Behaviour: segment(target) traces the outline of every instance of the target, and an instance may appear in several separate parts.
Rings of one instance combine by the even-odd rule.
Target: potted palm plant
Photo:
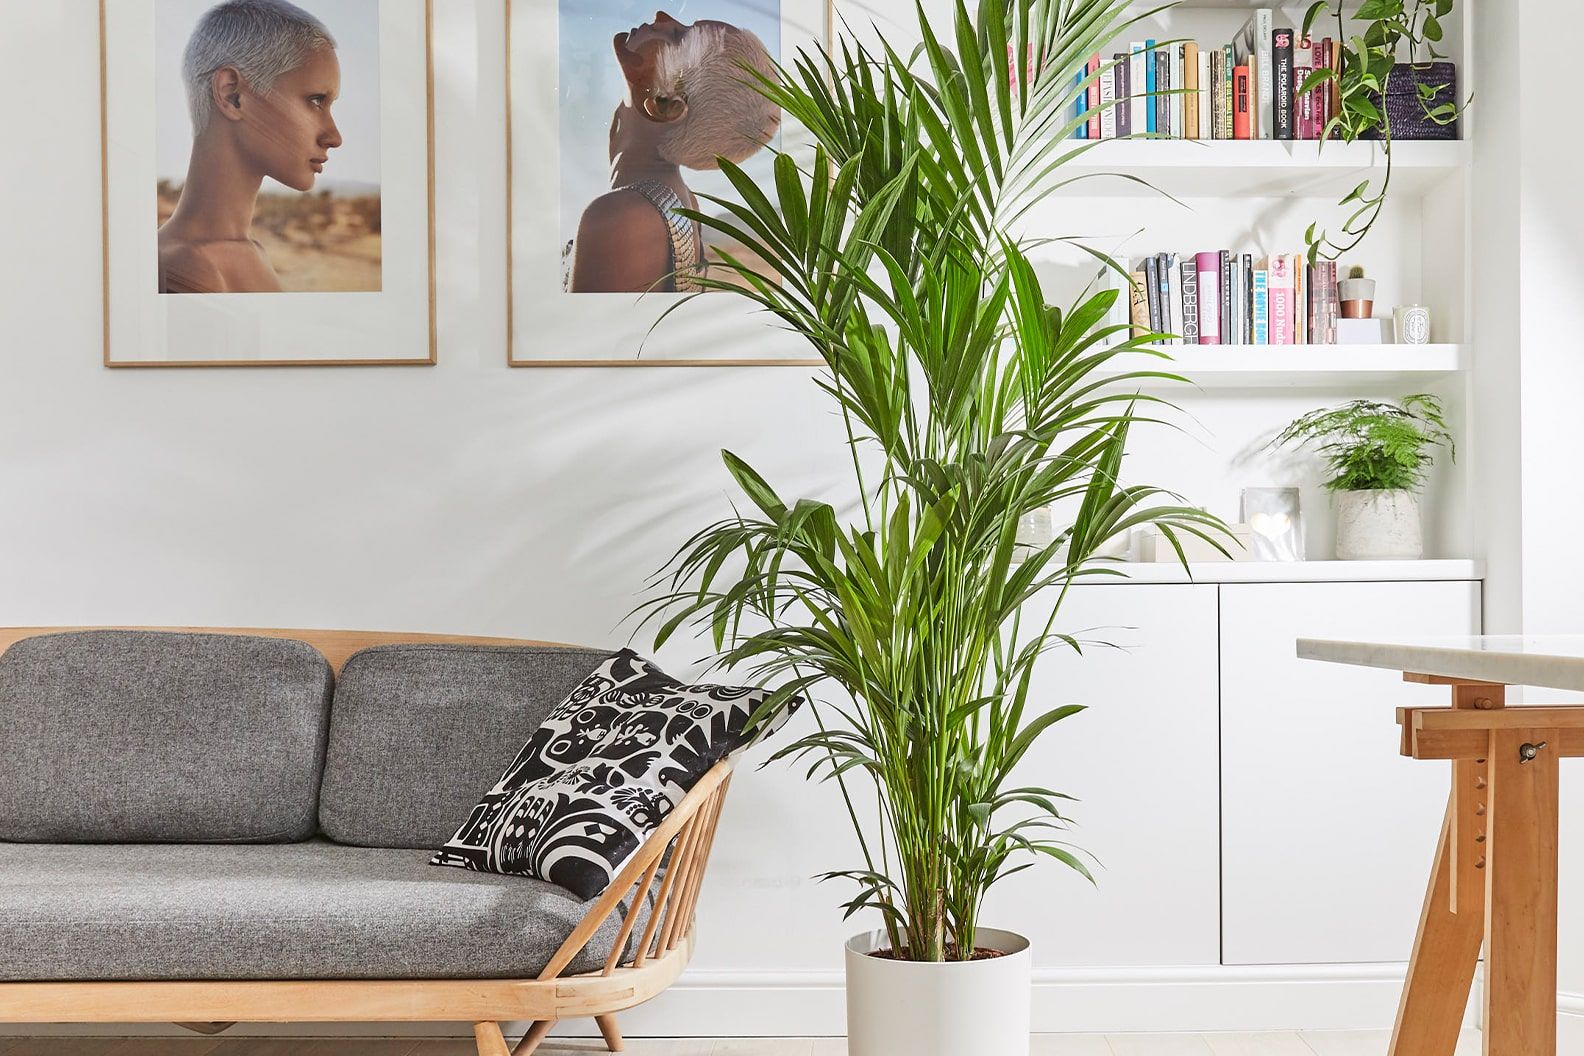
[[[1294,420],[1272,441],[1272,445],[1314,445],[1326,460],[1330,475],[1323,485],[1337,497],[1336,555],[1339,560],[1419,559],[1424,549],[1418,494],[1433,459],[1429,449],[1444,445],[1453,459],[1456,452],[1437,397],[1416,393],[1393,403],[1363,399],[1309,412]]]
[[[1146,358],[1161,337],[1105,324],[1117,291],[1093,292],[1065,310],[1049,305],[1016,227],[1030,206],[1062,183],[1062,165],[1089,148],[1071,138],[1077,69],[1129,24],[1129,0],[1020,0],[967,7],[959,0],[949,33],[918,17],[923,44],[913,59],[844,39],[834,51],[807,54],[760,88],[813,136],[811,163],[778,156],[772,186],[758,188],[728,161],[721,165],[742,201],[713,200],[721,215],[689,214],[750,251],[721,259],[705,286],[748,298],[806,341],[824,363],[818,381],[845,422],[857,515],[847,524],[830,502],[785,497],[739,456],[722,455],[745,500],[741,513],[703,528],[680,548],[644,609],[660,644],[685,624],[710,628],[720,666],[746,668],[775,688],[761,718],[797,695],[810,700],[819,728],[780,750],[841,787],[857,837],[859,865],[825,874],[857,885],[846,913],[868,915],[878,926],[847,943],[849,1050],[854,1056],[1027,1053],[1030,995],[1028,942],[1014,932],[980,926],[981,905],[995,882],[1043,857],[1088,875],[1082,854],[1064,840],[1063,794],[1013,773],[1035,740],[1082,709],[1030,698],[1031,674],[1042,653],[1078,644],[1056,627],[1067,588],[1087,575],[1120,574],[1091,560],[1105,543],[1140,526],[1158,526],[1174,547],[1183,532],[1217,542],[1220,522],[1159,488],[1122,482],[1130,431],[1167,405],[1137,391],[1145,379],[1175,379]],[[1057,526],[1041,545],[1019,544],[1019,519],[1051,508]],[[1048,620],[1024,621],[1023,603],[1046,592],[1058,600]]]

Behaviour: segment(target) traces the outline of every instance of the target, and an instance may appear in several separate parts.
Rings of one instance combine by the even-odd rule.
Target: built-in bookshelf
[[[1467,444],[1472,365],[1469,175],[1477,113],[1461,119],[1459,141],[1394,141],[1389,199],[1368,239],[1338,262],[1341,276],[1355,263],[1377,282],[1374,315],[1388,319],[1396,305],[1421,304],[1430,308],[1432,344],[1169,345],[1170,361],[1129,355],[1115,367],[1182,373],[1192,384],[1145,384],[1183,409],[1181,429],[1139,432],[1131,475],[1175,489],[1231,520],[1243,487],[1300,485],[1309,557],[1332,557],[1335,519],[1315,459],[1267,447],[1269,438],[1299,413],[1359,396],[1385,398],[1426,391],[1442,398],[1460,444]],[[1068,185],[1029,217],[1032,235],[1077,237],[1120,260],[1163,252],[1189,254],[1234,248],[1260,256],[1301,253],[1309,223],[1338,228],[1349,210],[1337,201],[1362,180],[1382,177],[1383,148],[1378,142],[1137,139],[1070,142],[1083,151],[1061,168]],[[1275,26],[1299,28],[1307,5],[1277,6],[1252,0],[1191,0],[1143,18],[1101,55],[1127,52],[1130,41],[1196,41],[1215,47],[1234,39],[1255,10],[1271,6]],[[1460,562],[1438,566],[1466,571],[1474,548],[1467,457],[1452,465],[1442,456],[1431,476],[1425,499],[1426,558]],[[1094,264],[1081,253],[1051,250],[1048,285],[1075,294],[1098,283]],[[1459,0],[1440,50],[1458,66],[1459,99],[1472,92],[1466,22],[1471,0]],[[1251,569],[1228,574],[1281,581],[1282,569]],[[1380,569],[1318,571],[1368,580]],[[1158,5],[1139,3],[1141,14]]]

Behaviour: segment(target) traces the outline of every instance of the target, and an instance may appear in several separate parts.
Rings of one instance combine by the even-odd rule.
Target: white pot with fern
[[[1315,410],[1292,421],[1272,443],[1279,445],[1312,445],[1326,460],[1329,475],[1323,485],[1334,494],[1336,509],[1336,557],[1340,560],[1409,560],[1421,558],[1424,549],[1419,494],[1433,458],[1428,449],[1444,445],[1453,459],[1456,453],[1437,398],[1428,394],[1407,395],[1396,403],[1359,399],[1337,407]]]
[[[969,12],[959,1],[954,29],[919,25],[925,45],[916,62],[846,40],[761,86],[816,142],[812,158],[777,157],[773,186],[757,188],[729,161],[720,166],[743,200],[717,203],[725,217],[689,214],[747,248],[704,284],[756,302],[824,361],[818,381],[846,425],[853,521],[827,501],[785,497],[738,456],[722,454],[742,494],[738,513],[701,530],[681,547],[650,607],[658,646],[684,625],[709,629],[721,664],[778,687],[762,709],[768,715],[797,693],[809,700],[817,728],[779,751],[838,788],[854,826],[854,862],[821,875],[855,885],[846,915],[867,929],[846,946],[851,1056],[1026,1056],[1032,955],[1014,920],[980,926],[985,894],[1005,876],[1043,860],[1089,877],[1081,852],[1068,844],[1058,775],[1013,775],[1033,742],[1082,709],[1031,692],[1033,666],[1042,652],[1077,645],[1060,631],[1061,599],[1106,543],[1142,525],[1219,540],[1220,522],[1158,488],[1122,483],[1123,456],[1135,423],[1162,415],[1161,402],[1136,415],[1131,383],[1171,375],[1125,371],[1161,338],[1105,325],[1116,291],[1088,296],[1066,310],[1049,306],[1022,243],[1010,233],[1025,210],[1062,180],[1061,164],[1089,148],[1070,139],[1077,68],[1130,25],[1130,0],[1014,0]],[[1042,546],[1018,545],[1019,518],[1048,507],[1064,513]],[[1021,608],[1037,594],[1056,599],[1049,618],[1024,623]],[[1039,56],[1008,83],[1008,54]]]

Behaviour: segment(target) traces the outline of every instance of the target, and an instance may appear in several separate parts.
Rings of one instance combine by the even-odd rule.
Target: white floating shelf
[[[1457,344],[1400,345],[1394,344],[1352,344],[1348,345],[1286,345],[1264,346],[1183,345],[1162,347],[1170,360],[1144,354],[1122,356],[1111,362],[1111,374],[1132,370],[1157,371],[1179,375],[1200,388],[1309,388],[1357,384],[1419,384],[1454,376],[1468,369],[1468,346]],[[1179,383],[1162,381],[1145,386],[1181,391],[1187,388]]]
[[[1190,563],[1191,576],[1176,562],[1115,562],[1108,565],[1125,573],[1125,577],[1108,574],[1082,577],[1076,582],[1087,585],[1119,585],[1175,583],[1265,583],[1445,581],[1471,581],[1484,579],[1485,570],[1483,561],[1464,559],[1428,559],[1413,561],[1316,561],[1282,562],[1237,561]]]
[[[1102,141],[1058,169],[1058,178],[1084,177],[1060,190],[1064,196],[1133,197],[1163,193],[1178,197],[1340,197],[1373,174],[1377,179],[1385,171],[1382,144],[1369,142],[1265,141],[1126,140]],[[1470,166],[1469,144],[1464,141],[1402,141],[1392,144],[1392,195],[1417,197]]]

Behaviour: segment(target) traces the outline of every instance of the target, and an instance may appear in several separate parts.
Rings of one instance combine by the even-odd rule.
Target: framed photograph
[[[108,366],[207,366],[434,363],[435,359],[432,0],[100,0],[104,264],[104,360]]]
[[[818,365],[810,350],[752,304],[728,292],[710,291],[684,304],[699,276],[730,277],[711,262],[719,249],[742,253],[677,210],[719,210],[707,198],[736,196],[715,160],[727,156],[760,185],[769,186],[775,153],[808,154],[806,133],[790,124],[753,86],[751,70],[773,76],[775,66],[829,39],[830,0],[668,0],[656,12],[656,0],[507,0],[509,289],[508,362],[515,366]]]

